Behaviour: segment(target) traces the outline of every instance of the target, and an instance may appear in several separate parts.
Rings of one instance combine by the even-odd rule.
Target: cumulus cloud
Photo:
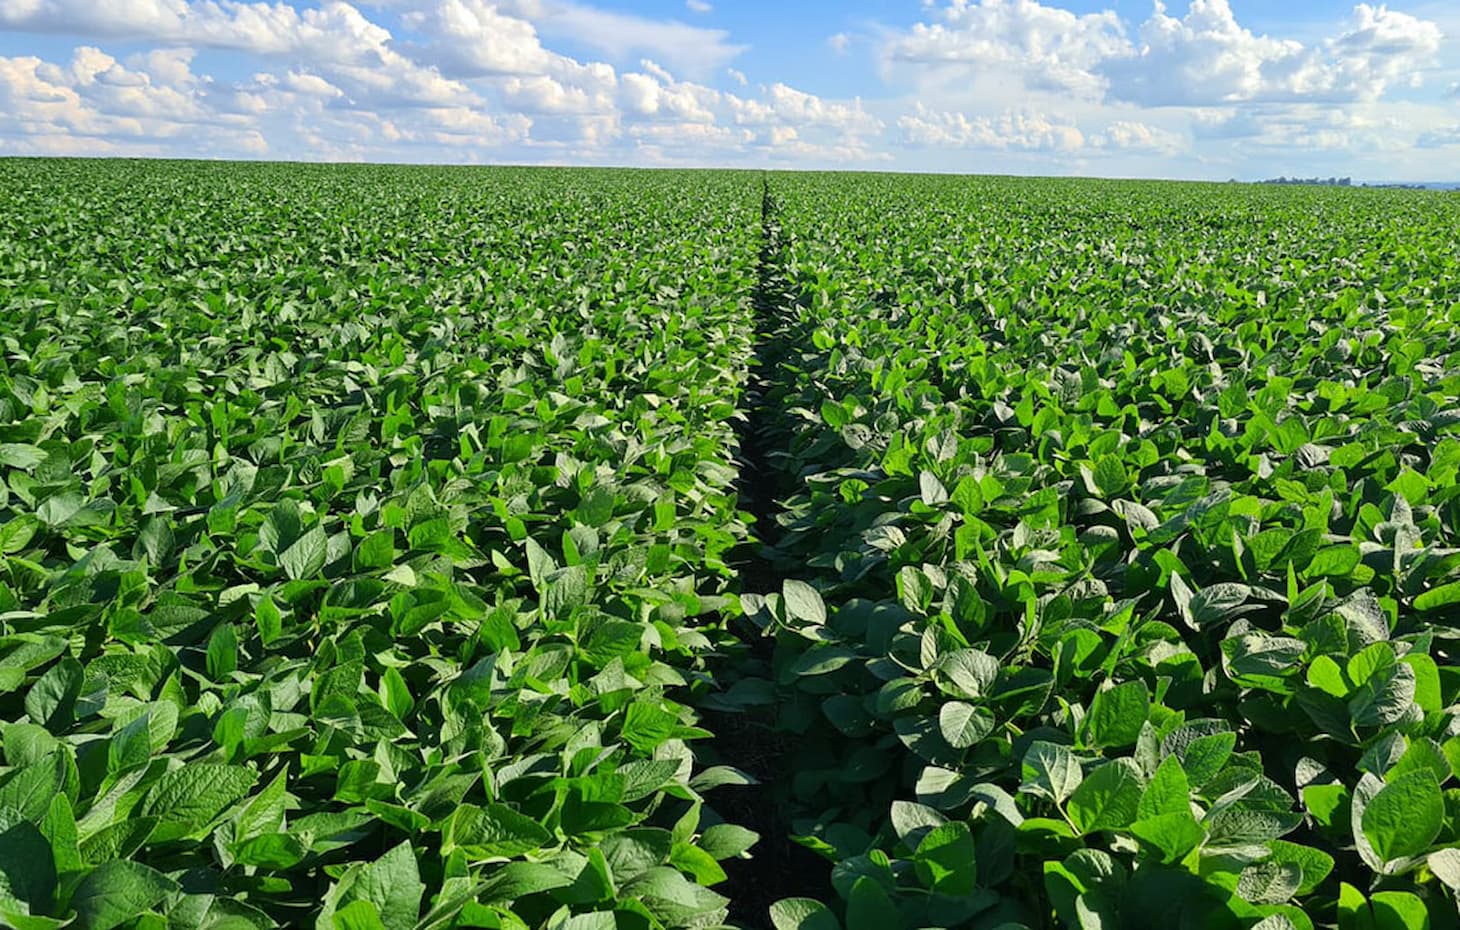
[[[1409,120],[1370,107],[1338,108],[1306,103],[1302,104],[1267,104],[1208,111],[1193,123],[1193,134],[1197,140],[1212,143],[1227,143],[1249,152],[1262,151],[1273,153],[1301,152],[1313,155],[1342,153],[1353,156],[1410,149],[1418,141]]]
[[[1012,110],[995,117],[982,116],[970,117],[960,112],[936,111],[920,104],[913,113],[900,117],[897,124],[907,145],[1039,152],[1075,152],[1086,146],[1086,138],[1079,128],[1072,123],[1044,113]]]
[[[135,62],[139,67],[128,67],[98,48],[82,45],[65,63],[52,63],[30,55],[0,59],[0,136],[8,150],[44,153],[94,152],[147,155],[167,153],[172,142],[185,136],[200,154],[262,154],[267,147],[261,134],[238,115],[211,104],[208,83],[190,72],[185,55],[141,56]],[[195,135],[189,131],[206,126],[206,132]],[[75,144],[63,142],[64,136],[77,140]],[[142,70],[151,62],[154,70]]]
[[[1081,14],[1033,0],[950,0],[928,21],[894,33],[882,51],[888,71],[935,79],[965,79],[970,73],[1017,78],[1027,90],[1155,106],[1202,106],[1248,101],[1348,101],[1377,99],[1396,83],[1410,83],[1440,49],[1443,35],[1438,24],[1382,5],[1358,4],[1348,21],[1327,38],[1314,44],[1256,33],[1238,22],[1227,0],[1191,0],[1183,16],[1175,16],[1158,0],[1150,16],[1134,30],[1112,10]]]
[[[1174,154],[1184,150],[1184,141],[1179,134],[1135,120],[1116,120],[1091,137],[1090,142],[1093,148],[1120,151],[1141,151]]]
[[[936,22],[918,23],[890,40],[883,52],[887,63],[954,77],[973,71],[997,70],[1021,78],[1028,86],[1038,89],[1094,95],[1102,91],[1103,83],[1093,69],[1104,60],[1129,53],[1131,47],[1120,19],[1112,10],[1082,15],[1032,0],[953,0],[937,11]]]
[[[412,53],[424,57],[428,55],[448,74],[461,79],[489,75],[534,75],[543,73],[553,67],[559,58],[543,46],[532,23],[525,19],[503,13],[497,4],[483,0],[439,0],[425,8],[410,10],[402,14],[403,25],[428,39],[427,44],[409,43]]]
[[[1346,30],[1321,43],[1309,46],[1295,40],[1258,35],[1238,23],[1227,0],[1193,0],[1184,18],[1168,16],[1161,4],[1141,28],[1139,52],[1106,60],[1098,69],[1110,82],[1110,92],[1114,97],[1146,105],[1215,105],[1241,101],[1368,100],[1379,98],[1396,79],[1409,80],[1439,49],[1442,36],[1438,25],[1382,6],[1358,5]]]
[[[147,41],[164,45],[231,50],[279,59],[306,61],[354,95],[433,106],[465,103],[472,95],[462,83],[444,78],[435,66],[421,64],[396,50],[390,31],[366,17],[359,9],[341,0],[327,0],[316,8],[297,8],[283,2],[238,2],[231,0],[51,0],[26,0],[0,6],[0,24],[15,29],[70,32],[105,39]]]

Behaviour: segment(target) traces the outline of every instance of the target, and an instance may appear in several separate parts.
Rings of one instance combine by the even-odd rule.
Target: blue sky
[[[1460,5],[1444,0],[1371,4],[1237,0],[860,0],[351,0],[0,0],[0,154],[99,154],[320,160],[783,167],[1213,178],[1322,174],[1378,180],[1439,180],[1460,173]]]

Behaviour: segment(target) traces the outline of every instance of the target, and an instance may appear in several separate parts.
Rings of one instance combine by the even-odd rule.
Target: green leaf
[[[335,912],[333,916],[333,927],[337,930],[388,930],[381,920],[378,910],[372,903],[364,900],[356,900]]]
[[[1428,909],[1422,899],[1415,894],[1399,891],[1381,891],[1375,893],[1370,900],[1373,914],[1374,930],[1429,930],[1431,925]]]
[[[1326,827],[1336,827],[1340,822],[1340,818],[1349,807],[1350,797],[1348,789],[1342,785],[1308,785],[1301,790],[1303,806],[1318,823]]]
[[[1400,777],[1384,786],[1367,804],[1361,816],[1362,831],[1382,861],[1386,862],[1401,858],[1419,855],[1429,849],[1444,824],[1445,804],[1439,784],[1430,769],[1420,769]]]
[[[675,716],[655,705],[641,701],[629,705],[621,731],[623,739],[640,752],[650,753],[671,736],[677,723]]]
[[[1206,839],[1206,831],[1194,818],[1190,812],[1171,812],[1142,817],[1131,824],[1128,828],[1144,847],[1158,852],[1157,860],[1168,864],[1177,863]]]
[[[1328,546],[1318,551],[1310,562],[1305,571],[1307,577],[1326,577],[1343,578],[1351,574],[1361,561],[1361,552],[1357,547],[1350,545]]]
[[[1081,834],[1122,828],[1130,824],[1136,817],[1142,792],[1139,778],[1128,760],[1118,759],[1101,765],[1089,773],[1071,796],[1068,803],[1068,814],[1072,823]]]
[[[1440,610],[1460,603],[1460,580],[1438,586],[1417,596],[1414,601],[1414,608],[1421,612],[1428,612]]]
[[[45,461],[48,453],[38,447],[21,443],[0,443],[0,466],[10,467],[28,471]]]
[[[1281,904],[1286,902],[1297,892],[1302,880],[1302,869],[1298,864],[1270,860],[1253,864],[1243,869],[1240,875],[1236,890],[1238,897],[1251,904]]]
[[[238,638],[232,623],[222,623],[215,628],[209,639],[206,652],[206,670],[209,678],[215,682],[225,682],[238,668]]]
[[[54,795],[39,826],[40,831],[50,845],[53,863],[58,874],[78,872],[84,867],[79,848],[78,830],[72,806],[65,793]]]
[[[996,722],[992,714],[982,708],[956,701],[948,701],[939,708],[939,727],[942,735],[949,745],[957,749],[964,749],[972,747],[993,731]]]
[[[471,859],[480,860],[495,857],[513,858],[536,851],[551,844],[552,836],[540,823],[501,804],[492,804],[484,809],[468,804],[457,808],[448,821],[442,837],[442,852],[449,855],[454,849],[462,849]]]
[[[21,819],[12,808],[0,808],[0,897],[9,895],[27,905],[31,914],[50,911],[58,882],[56,862],[48,839],[30,822]]]
[[[1116,455],[1104,455],[1097,460],[1092,472],[1095,484],[1104,500],[1112,500],[1120,496],[1128,489],[1129,480],[1124,463]]]
[[[782,597],[788,618],[820,626],[827,622],[827,611],[823,600],[819,592],[808,584],[797,579],[786,579],[782,585]]]
[[[254,614],[256,627],[262,644],[268,646],[279,638],[282,632],[282,615],[271,595],[266,593],[259,600],[255,606]]]
[[[367,571],[385,569],[393,567],[396,555],[394,546],[395,534],[394,529],[386,528],[371,533],[354,549],[353,562],[356,571]]]
[[[1333,870],[1336,862],[1331,855],[1319,849],[1282,840],[1271,840],[1269,846],[1274,861],[1294,864],[1301,869],[1302,879],[1296,893],[1301,896],[1311,894]]]
[[[1138,816],[1144,819],[1166,814],[1184,814],[1191,816],[1190,788],[1185,771],[1176,756],[1167,756],[1161,763],[1145,788],[1138,806]]]
[[[790,898],[775,902],[770,909],[770,917],[774,930],[841,930],[841,926],[832,912],[821,902],[808,898]]]
[[[1144,682],[1136,679],[1096,693],[1085,720],[1084,737],[1086,745],[1098,748],[1120,748],[1134,744],[1148,716],[1150,708],[1150,695]]]
[[[44,727],[53,733],[59,733],[70,725],[73,719],[76,704],[81,692],[84,676],[81,664],[71,656],[65,656],[48,670],[26,693],[24,703],[27,715],[31,721]]]
[[[997,679],[999,667],[997,659],[987,653],[976,649],[966,648],[950,651],[940,656],[935,667],[947,680],[944,690],[956,697],[975,699],[984,695]]]
[[[17,750],[12,754],[24,767],[17,771],[8,772],[0,783],[0,809],[9,808],[25,819],[36,823],[44,816],[53,798],[63,793],[68,782],[75,778],[75,767],[69,755],[53,746],[42,745],[34,748],[43,750],[49,753],[27,762],[22,751]],[[5,727],[7,735],[16,733],[16,727]],[[7,754],[11,753],[12,745],[6,744]]]
[[[930,507],[937,506],[949,500],[949,494],[945,487],[933,473],[924,470],[919,474],[920,496],[922,503]]]
[[[906,924],[884,888],[877,880],[867,876],[856,878],[847,900],[847,930],[905,930]]]
[[[352,900],[367,900],[375,906],[386,927],[413,927],[418,919],[425,887],[420,878],[415,855],[409,842],[404,842],[394,847],[379,859],[365,867],[359,874],[350,890]]]
[[[392,667],[386,669],[381,678],[381,692],[384,705],[397,719],[405,720],[414,708],[414,701],[408,685],[398,669]]]
[[[63,526],[85,507],[86,501],[78,492],[68,491],[47,498],[36,510],[36,516],[47,526],[57,528]]]
[[[1083,780],[1083,772],[1078,761],[1066,746],[1042,741],[1035,741],[1026,752],[1022,764],[1022,784],[1019,791],[1042,796],[1058,804],[1063,804],[1080,785]]]
[[[742,856],[760,839],[757,833],[734,824],[725,823],[712,826],[705,830],[699,841],[699,847],[718,861]]]
[[[246,767],[205,763],[193,763],[169,771],[161,777],[148,793],[139,810],[141,817],[158,817],[159,823],[151,838],[154,843],[186,836],[208,823],[248,793],[258,777]]]
[[[83,878],[71,897],[71,906],[76,914],[75,927],[79,930],[111,930],[132,920],[162,902],[167,895],[177,890],[177,883],[161,873],[143,864],[126,860],[113,860],[100,864]]]
[[[933,808],[918,803],[898,800],[892,803],[890,813],[891,822],[898,837],[910,847],[914,847],[929,830],[947,823],[947,818]]]
[[[299,538],[303,531],[301,514],[295,501],[286,497],[276,502],[269,512],[259,530],[259,541],[262,547],[278,556]]]
[[[280,565],[291,580],[299,580],[313,577],[322,569],[326,561],[328,550],[328,538],[322,527],[316,526],[290,545],[279,556]]]
[[[1189,782],[1194,787],[1199,788],[1207,784],[1220,772],[1232,755],[1236,741],[1236,735],[1231,732],[1218,732],[1196,738],[1179,754]]]
[[[286,765],[259,794],[250,799],[241,809],[235,824],[234,835],[236,842],[256,837],[279,832],[283,826],[288,802],[287,781],[288,772]]]
[[[971,894],[977,884],[974,841],[968,826],[961,822],[949,822],[934,828],[920,841],[914,856],[914,864],[920,880],[925,888],[937,893],[959,896]]]

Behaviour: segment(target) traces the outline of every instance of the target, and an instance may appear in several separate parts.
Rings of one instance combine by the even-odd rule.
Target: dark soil
[[[775,707],[749,713],[706,712],[705,724],[714,734],[715,755],[756,778],[758,785],[717,788],[714,806],[725,820],[758,832],[761,837],[748,859],[722,863],[729,878],[718,890],[729,898],[731,922],[752,930],[770,928],[768,909],[775,901],[796,896],[830,900],[830,862],[794,841],[786,801],[793,772],[789,770],[790,738],[776,731]],[[791,491],[789,476],[775,466],[771,455],[782,445],[785,429],[779,395],[786,389],[782,364],[790,349],[789,299],[781,270],[781,253],[775,205],[767,183],[763,189],[761,247],[753,305],[756,325],[755,348],[743,405],[747,415],[739,429],[739,478],[737,490],[741,509],[753,517],[753,541],[740,552],[736,566],[742,594],[779,592],[783,577],[772,558],[778,541],[780,500]],[[731,626],[749,648],[751,665],[768,675],[775,644],[749,621],[739,620]]]

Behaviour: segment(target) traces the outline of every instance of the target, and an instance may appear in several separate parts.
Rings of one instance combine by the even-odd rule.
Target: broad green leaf
[[[139,810],[141,816],[158,818],[159,823],[152,837],[155,842],[183,837],[205,825],[247,794],[258,777],[246,767],[208,763],[194,763],[171,770],[163,775],[148,793]]]
[[[973,746],[990,734],[996,725],[994,717],[984,709],[967,703],[951,701],[942,705],[939,710],[939,726],[941,734],[950,745],[957,749],[965,749]]]
[[[959,649],[944,654],[939,658],[936,669],[946,681],[945,690],[958,697],[973,699],[983,696],[993,684],[997,677],[999,668],[998,661],[985,652],[975,649]]]
[[[975,863],[975,844],[968,826],[960,822],[950,822],[934,828],[922,838],[913,857],[915,867],[922,885],[933,892],[959,896],[970,894],[977,885],[977,871]]]
[[[75,927],[79,930],[111,930],[132,920],[160,904],[167,895],[178,889],[177,883],[156,870],[135,861],[114,860],[99,865],[83,878],[71,897],[71,907],[76,913]]]
[[[770,917],[774,930],[841,930],[841,926],[832,912],[821,902],[807,898],[791,898],[778,901],[771,905]]]
[[[1073,792],[1068,801],[1068,814],[1072,823],[1081,834],[1122,828],[1130,824],[1136,817],[1142,790],[1140,780],[1127,760],[1120,759],[1108,762],[1093,769]]]
[[[1143,791],[1138,807],[1138,816],[1144,819],[1166,814],[1191,814],[1190,786],[1187,780],[1185,771],[1176,756],[1167,756],[1160,764]]]
[[[295,580],[313,577],[322,569],[326,561],[328,549],[328,537],[321,527],[316,526],[304,534],[279,554],[279,564],[284,570],[288,578]]]
[[[1397,778],[1386,785],[1363,807],[1362,830],[1379,857],[1386,862],[1405,857],[1419,855],[1427,850],[1443,826],[1445,811],[1444,799],[1433,772],[1427,769],[1420,769]]]
[[[1144,681],[1137,680],[1122,683],[1110,689],[1097,692],[1085,719],[1084,734],[1086,744],[1098,748],[1119,748],[1134,744],[1149,713],[1150,697]]]
[[[1042,796],[1058,804],[1063,804],[1080,785],[1083,779],[1083,773],[1078,761],[1066,746],[1036,740],[1027,750],[1022,763],[1023,783],[1020,790]]]
[[[1437,611],[1460,603],[1460,581],[1444,584],[1424,592],[1416,597],[1414,601],[1414,609],[1423,612]]]
[[[1158,854],[1153,858],[1168,864],[1178,862],[1205,840],[1207,832],[1194,818],[1190,812],[1156,814],[1138,819],[1129,825],[1129,830],[1141,843],[1143,850],[1151,850]]]
[[[821,595],[807,583],[796,579],[786,579],[782,585],[782,598],[789,619],[801,621],[819,626],[827,623],[827,611]]]
[[[878,881],[867,876],[856,879],[847,900],[847,930],[905,930],[906,925],[886,891]]]

